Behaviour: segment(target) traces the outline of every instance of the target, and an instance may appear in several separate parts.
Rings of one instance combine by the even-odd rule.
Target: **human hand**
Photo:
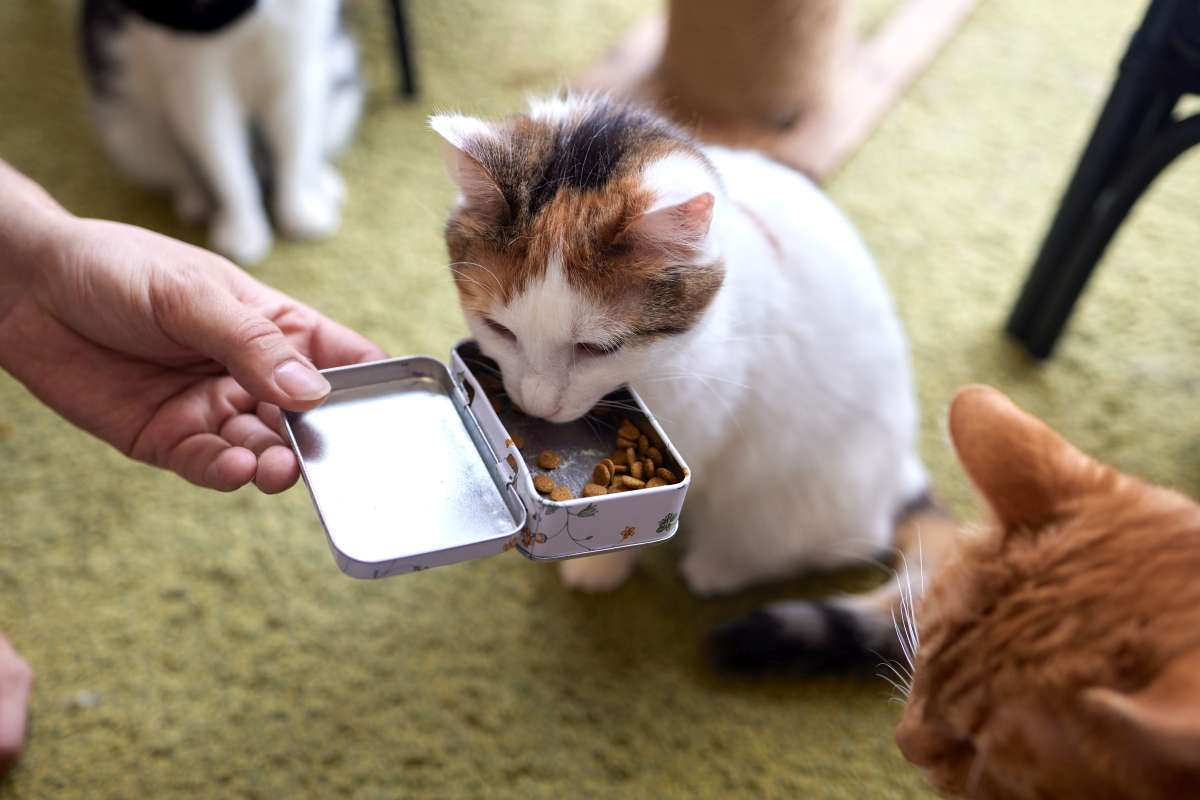
[[[0,302],[0,363],[44,403],[75,424],[133,458],[168,469],[201,486],[228,491],[253,481],[260,490],[272,494],[292,486],[298,478],[298,461],[280,437],[280,408],[303,411],[319,404],[329,393],[329,383],[314,369],[384,358],[382,349],[308,307],[256,281],[229,262],[209,252],[139,228],[111,222],[78,219],[59,209],[38,209],[34,235],[6,236],[0,222],[0,271],[14,272],[3,257],[15,253],[24,277],[9,303]]]

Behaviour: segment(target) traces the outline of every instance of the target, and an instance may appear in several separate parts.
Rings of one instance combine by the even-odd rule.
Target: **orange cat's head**
[[[1094,461],[994,389],[977,386],[961,389],[950,409],[950,432],[961,463],[993,514],[989,528],[968,539],[931,585],[918,614],[919,645],[913,687],[896,737],[900,748],[945,794],[990,800],[1038,798],[1168,798],[1195,796],[1200,788],[1200,506],[1178,493],[1148,484]]]

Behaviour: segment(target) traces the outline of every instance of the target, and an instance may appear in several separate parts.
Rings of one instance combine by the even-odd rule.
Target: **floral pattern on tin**
[[[592,551],[606,549],[601,546],[586,544],[594,539],[594,535],[580,536],[571,531],[571,519],[586,519],[596,516],[599,512],[598,505],[590,503],[578,511],[556,504],[547,504],[543,516],[534,518],[540,533],[533,540],[540,544],[555,539],[564,534],[578,547],[586,551]],[[564,518],[561,526],[552,534],[541,534],[541,525],[545,518],[556,514],[560,510],[564,511]]]
[[[527,548],[535,543],[542,544],[547,541],[546,535],[540,532],[535,533],[530,531],[527,526],[521,530],[520,536],[522,545]]]

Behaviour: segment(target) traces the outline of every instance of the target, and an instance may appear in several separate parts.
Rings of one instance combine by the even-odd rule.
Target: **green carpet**
[[[827,589],[831,581],[807,581],[718,602],[691,599],[676,574],[677,547],[657,548],[634,580],[611,597],[581,597],[560,589],[554,571],[511,555],[379,582],[355,582],[337,573],[303,488],[275,498],[208,493],[121,457],[63,424],[10,380],[0,376],[0,623],[38,671],[31,750],[0,791],[13,798],[251,797],[706,797],[891,798],[927,796],[919,776],[901,760],[890,741],[897,710],[884,683],[842,680],[727,682],[708,674],[696,651],[708,627],[768,598]],[[830,188],[876,252],[910,330],[924,413],[923,449],[942,493],[969,514],[968,492],[946,448],[941,417],[953,389],[968,380],[996,383],[1093,451],[1129,469],[1200,495],[1200,420],[1193,410],[1200,382],[1198,167],[1195,157],[1175,167],[1140,207],[1102,267],[1056,360],[1040,368],[1025,362],[997,333],[1143,3],[982,1],[978,11]],[[282,246],[254,273],[365,332],[393,352],[445,354],[461,329],[439,234],[450,193],[423,117],[433,108],[505,113],[529,90],[552,86],[584,67],[648,8],[636,0],[586,0],[570,3],[414,2],[416,47],[426,93],[415,107],[393,103],[382,3],[356,5],[374,87],[358,142],[343,162],[351,193],[343,234],[326,244]],[[139,223],[194,240],[200,233],[174,224],[161,200],[130,187],[98,153],[84,116],[68,1],[0,3],[0,153],[78,212]],[[863,585],[870,573],[836,580],[843,587]]]

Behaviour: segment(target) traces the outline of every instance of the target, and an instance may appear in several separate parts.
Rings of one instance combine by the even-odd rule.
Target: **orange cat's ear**
[[[702,249],[711,224],[715,202],[714,194],[704,191],[682,202],[654,209],[640,215],[631,222],[619,236],[617,241],[633,248],[643,250],[649,255],[657,255],[670,258],[686,258],[698,254]]]
[[[500,223],[509,216],[509,205],[501,188],[478,156],[499,146],[498,134],[486,121],[460,115],[434,115],[428,119],[430,127],[443,138],[443,157],[448,175],[460,191],[460,202],[465,208],[492,223]]]
[[[1194,772],[1200,771],[1200,652],[1176,658],[1145,688],[1129,693],[1107,688],[1093,688],[1083,691],[1084,705],[1097,721],[1099,729],[1113,737],[1115,746],[1141,749],[1148,764]]]
[[[1097,485],[1106,468],[1076,449],[1039,419],[1021,409],[999,391],[988,386],[974,385],[960,389],[951,403],[949,424],[950,432],[960,463],[1002,524],[1009,528],[1036,528],[1052,520],[1063,503],[1081,495]]]

